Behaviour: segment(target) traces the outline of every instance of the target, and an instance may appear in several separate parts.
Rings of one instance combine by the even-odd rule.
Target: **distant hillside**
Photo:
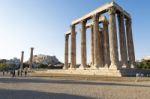
[[[150,56],[145,56],[147,57],[143,58],[145,60],[150,60]]]
[[[35,63],[40,64],[47,64],[48,65],[49,64],[54,65],[62,63],[55,57],[57,56],[52,56],[40,54],[38,55],[34,55],[33,58],[33,63],[37,64]]]

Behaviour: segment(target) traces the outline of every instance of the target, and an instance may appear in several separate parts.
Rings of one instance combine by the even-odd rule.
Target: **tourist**
[[[13,71],[13,77],[17,76],[15,74],[15,68]]]
[[[21,70],[21,78],[22,76],[23,70]]]
[[[20,70],[17,71],[18,77],[20,74]]]
[[[3,77],[5,75],[5,71],[3,69]]]
[[[27,70],[25,70],[25,78],[27,75]]]
[[[27,75],[27,68],[26,66],[25,70],[24,74],[25,72],[25,78]]]

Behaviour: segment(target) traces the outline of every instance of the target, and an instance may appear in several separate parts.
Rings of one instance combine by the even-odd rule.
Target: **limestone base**
[[[85,66],[81,65],[80,65],[78,69],[77,67],[77,70],[81,69],[79,70],[85,70]]]
[[[118,69],[120,70],[112,69],[104,68],[100,68],[97,70],[93,70],[89,69],[83,70],[79,69],[73,70],[74,69],[62,70],[51,70],[43,71],[44,73],[48,73],[61,74],[70,74],[85,75],[93,75],[108,76],[120,77],[125,76],[136,76],[137,73],[141,73],[146,75],[149,74],[150,76],[150,70],[133,69]],[[36,72],[40,72],[40,71],[34,71]],[[41,72],[42,73],[42,70]]]

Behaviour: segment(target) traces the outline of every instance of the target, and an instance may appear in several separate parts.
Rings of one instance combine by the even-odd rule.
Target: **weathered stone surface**
[[[81,69],[85,69],[86,67],[86,60],[87,62],[86,57],[87,57],[86,54],[86,20],[82,20],[84,21],[81,21],[81,64],[79,68]]]
[[[29,68],[32,69],[33,59],[33,52],[34,48],[31,48],[30,57],[29,64]]]
[[[91,27],[91,66],[95,65],[94,64],[94,38],[93,25]]]
[[[103,30],[104,34],[103,32],[104,36],[104,65],[107,69],[110,65],[110,52],[109,48],[110,50],[109,43],[109,35],[108,26],[109,24],[105,16],[105,19],[103,23]]]
[[[76,66],[76,38],[75,25],[72,25],[71,28],[71,60],[70,58],[71,62],[70,69],[74,69]]]
[[[68,69],[68,48],[69,44],[68,46],[69,41],[68,43],[69,37],[69,35],[67,33],[65,36],[65,55],[64,60],[65,58],[64,62],[65,60],[64,65],[63,69],[64,67],[64,69]]]
[[[118,57],[118,47],[117,38],[116,23],[116,17],[115,19],[116,9],[113,7],[109,9],[109,17],[110,31],[109,30],[110,34],[110,54],[111,64],[110,68],[114,69],[118,69],[118,60],[119,62]]]
[[[103,29],[101,28],[99,28],[98,37],[98,41],[99,55],[99,67],[103,67],[104,65],[104,53],[103,44],[104,44],[103,41],[104,41],[103,37],[104,39],[103,34]]]
[[[94,37],[94,66],[91,67],[98,68],[100,66],[100,62],[99,59],[100,61],[99,47],[98,48],[99,44],[98,46],[99,42],[98,44],[99,40],[98,37],[99,27],[98,20],[99,16],[95,14],[94,16],[93,14],[93,29],[94,35],[93,33]]]
[[[23,63],[24,55],[24,51],[21,52],[21,57],[20,70],[24,69],[23,68]]]
[[[124,17],[123,13],[119,13],[118,16],[118,21],[119,29],[120,43],[120,48],[121,62],[122,62],[121,65],[122,66],[125,68],[128,67],[127,60],[127,53],[126,40],[125,30],[124,21]]]
[[[135,57],[134,48],[133,39],[132,32],[132,28],[131,23],[132,25],[131,21],[132,20],[128,18],[127,20],[126,18],[126,26],[127,38],[128,52],[129,59],[130,65],[131,68],[135,68]]]
[[[74,25],[77,24],[82,20],[87,19],[91,17],[95,14],[101,13],[100,14],[107,12],[109,8],[114,7],[120,12],[124,13],[125,16],[130,18],[130,14],[128,13],[124,10],[123,9],[123,8],[118,5],[118,4],[114,2],[109,2],[111,3],[108,3],[100,7],[89,13],[85,15],[80,18],[77,19],[71,22],[73,23],[70,24]]]

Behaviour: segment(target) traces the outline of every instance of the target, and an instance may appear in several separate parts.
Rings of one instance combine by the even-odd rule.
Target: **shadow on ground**
[[[131,84],[125,84],[121,83],[117,82],[119,83],[107,82],[97,82],[87,81],[73,80],[66,80],[52,79],[35,78],[25,77],[27,78],[0,78],[0,83],[48,83],[63,84],[81,84],[86,85],[84,84],[89,85],[105,85],[109,86],[107,85],[114,86],[124,86],[139,87],[150,87],[150,85],[145,85]]]
[[[82,96],[72,95],[61,93],[54,93],[40,92],[36,91],[22,90],[12,90],[0,89],[0,99],[92,99],[94,98],[86,97]]]

